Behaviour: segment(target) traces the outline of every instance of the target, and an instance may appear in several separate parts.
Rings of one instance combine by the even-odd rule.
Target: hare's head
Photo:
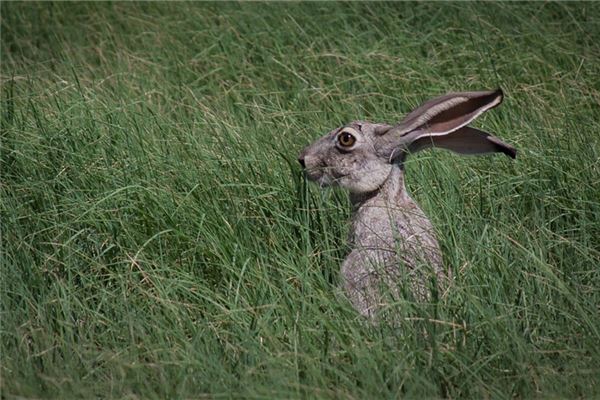
[[[306,148],[299,157],[299,161],[304,168],[309,179],[317,182],[323,186],[335,185],[347,188],[352,192],[359,193],[372,191],[378,188],[385,180],[389,174],[392,166],[385,157],[381,156],[377,150],[379,131],[387,131],[391,126],[360,121],[356,121],[333,130]]]
[[[361,121],[356,121],[333,130],[304,149],[299,156],[299,162],[304,168],[309,179],[317,182],[323,186],[341,186],[355,193],[363,193],[373,191],[379,188],[387,178],[394,164],[402,162],[406,154],[430,147],[439,147],[463,154],[477,154],[495,152],[502,152],[514,158],[516,154],[516,150],[488,133],[466,126],[484,112],[500,104],[502,100],[502,91],[491,91],[455,93],[436,98],[422,105],[410,113],[398,125],[391,125]]]

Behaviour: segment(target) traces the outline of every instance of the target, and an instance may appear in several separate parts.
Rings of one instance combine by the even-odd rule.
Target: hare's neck
[[[386,207],[391,204],[400,204],[409,199],[404,183],[404,175],[402,165],[395,164],[387,178],[384,182],[381,187],[374,191],[366,193],[354,194],[350,194],[350,199],[354,209],[356,211],[364,207]]]

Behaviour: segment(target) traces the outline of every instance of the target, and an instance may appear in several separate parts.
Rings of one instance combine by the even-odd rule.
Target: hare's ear
[[[412,141],[408,147],[408,152],[413,153],[426,148],[434,147],[443,148],[461,154],[480,154],[497,152],[501,152],[512,158],[516,158],[516,149],[500,140],[500,139],[486,132],[470,127],[463,127],[449,134],[440,136],[424,136]]]
[[[491,152],[502,152],[514,158],[516,153],[515,149],[489,134],[466,126],[484,112],[500,104],[503,98],[503,92],[499,89],[494,91],[489,91],[454,93],[433,99],[425,103],[410,113],[397,125],[386,132],[384,136],[387,145],[383,150],[392,160],[406,151],[416,151],[430,147],[442,147],[463,154],[477,154]]]
[[[443,135],[448,134],[467,125],[484,112],[498,105],[502,102],[503,96],[503,92],[499,89],[494,91],[488,91],[453,93],[430,100],[411,112],[397,125],[392,129],[393,135],[404,136],[412,132],[418,131],[422,134],[435,135]]]

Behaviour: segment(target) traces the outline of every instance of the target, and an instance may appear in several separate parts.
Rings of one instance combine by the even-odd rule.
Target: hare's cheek
[[[392,165],[374,162],[364,164],[362,168],[354,174],[354,176],[348,186],[351,191],[355,193],[359,193],[370,192],[376,190],[385,182],[391,171]]]

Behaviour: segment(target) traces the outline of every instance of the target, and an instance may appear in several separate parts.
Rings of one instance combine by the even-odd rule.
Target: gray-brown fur
[[[404,188],[403,162],[408,153],[431,147],[439,147],[463,154],[502,152],[514,158],[516,150],[490,134],[467,126],[473,119],[502,101],[502,92],[498,91],[470,92],[450,94],[431,100],[413,111],[405,119],[395,126],[385,124],[357,121],[333,130],[304,149],[299,158],[308,178],[324,186],[340,186],[349,190],[354,210],[349,238],[352,249],[342,264],[341,271],[344,291],[352,304],[359,313],[374,320],[379,312],[405,288],[419,301],[428,301],[434,281],[440,291],[446,287],[451,278],[450,271],[443,266],[440,249],[431,223]]]

